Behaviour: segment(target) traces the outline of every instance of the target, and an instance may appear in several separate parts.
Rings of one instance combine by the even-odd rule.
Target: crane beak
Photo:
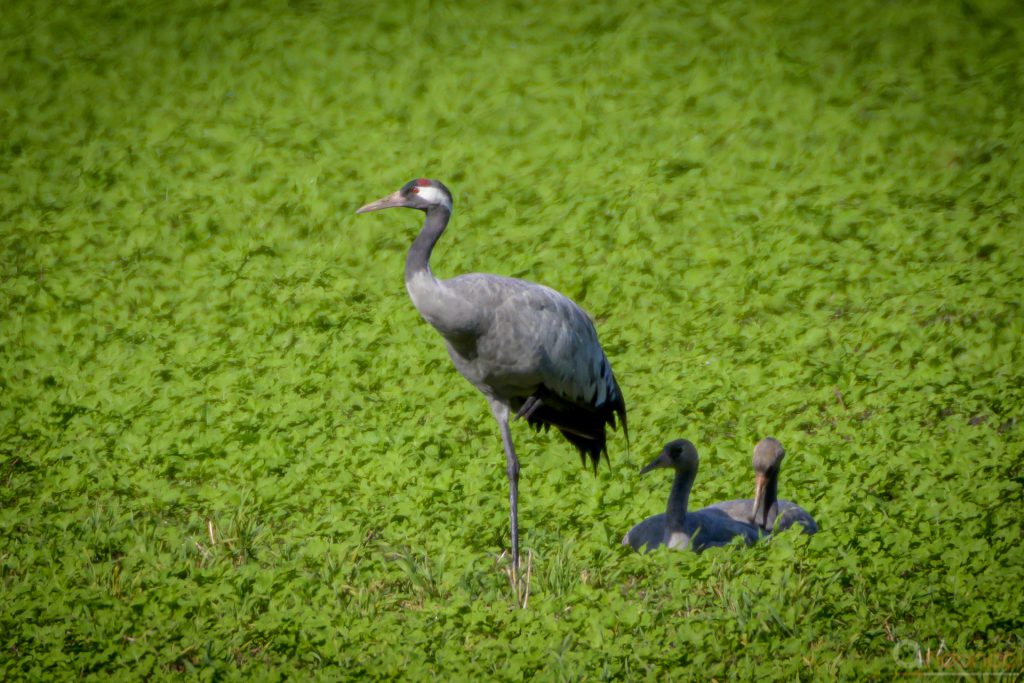
[[[367,204],[359,208],[355,214],[360,214],[390,208],[401,207],[405,206],[405,199],[399,190],[373,202]]]
[[[762,510],[764,505],[768,479],[766,475],[762,473],[756,473],[755,493],[753,503],[753,521],[761,530],[765,530],[767,525],[768,509]]]
[[[663,452],[642,469],[641,468],[640,474],[645,474],[655,469],[671,466],[667,454]]]

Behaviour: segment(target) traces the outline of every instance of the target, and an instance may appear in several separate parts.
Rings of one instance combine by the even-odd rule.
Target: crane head
[[[775,486],[771,483],[777,480],[779,471],[785,452],[780,442],[773,438],[767,437],[759,441],[755,447],[752,460],[755,473],[755,492],[753,506],[754,520],[762,529],[766,528],[770,508],[774,504]]]
[[[436,207],[446,208],[450,212],[452,208],[452,197],[450,192],[441,181],[419,178],[408,182],[395,192],[359,208],[356,213],[358,214],[390,208],[402,207],[427,211]]]
[[[698,454],[694,445],[686,439],[679,439],[666,444],[659,456],[641,470],[641,474],[660,468],[669,468],[674,469],[678,472],[692,472],[696,474],[699,462]]]
[[[777,470],[786,452],[779,441],[771,437],[767,437],[758,442],[754,449],[752,461],[753,467],[756,473],[761,474],[766,474],[773,470]]]

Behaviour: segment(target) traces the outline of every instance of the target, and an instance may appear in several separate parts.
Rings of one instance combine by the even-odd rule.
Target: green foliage
[[[1023,314],[1023,15],[1019,3],[975,0],[883,3],[421,3],[5,2],[0,60],[0,677],[5,680],[195,678],[261,680],[437,678],[448,680],[884,677],[907,671],[1020,671],[1024,666]],[[534,553],[529,608],[516,610],[500,556],[508,544],[506,483],[499,439],[481,398],[452,369],[439,339],[407,302],[400,270],[419,217],[399,211],[356,219],[353,209],[422,174],[447,181],[456,196],[455,222],[434,256],[437,273],[496,272],[543,282],[575,298],[594,316],[629,403],[632,447],[613,439],[611,464],[593,477],[558,438],[515,427],[523,465],[521,517],[524,547]],[[751,494],[750,448],[769,433],[788,447],[781,493],[811,510],[823,528],[815,537],[787,533],[754,548],[641,556],[617,545],[625,529],[663,507],[669,482],[635,472],[669,438],[690,437],[703,454],[693,505]]]

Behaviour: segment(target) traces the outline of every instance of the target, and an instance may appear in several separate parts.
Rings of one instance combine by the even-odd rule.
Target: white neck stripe
[[[446,194],[439,189],[431,186],[418,188],[418,195],[424,200],[432,204],[440,204],[446,206],[450,211],[451,207],[451,203]]]

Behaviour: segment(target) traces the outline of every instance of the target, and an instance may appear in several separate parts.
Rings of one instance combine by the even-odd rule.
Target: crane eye
[[[419,193],[419,189],[417,187],[413,187],[408,191],[413,194],[417,194]]]

